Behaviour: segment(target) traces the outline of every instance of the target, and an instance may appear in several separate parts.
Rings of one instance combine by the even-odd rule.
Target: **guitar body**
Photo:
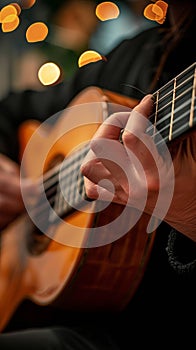
[[[27,214],[22,215],[4,230],[1,235],[0,294],[0,330],[3,330],[21,301],[27,298],[40,305],[54,304],[66,310],[102,311],[115,312],[123,309],[135,293],[144,273],[152,249],[155,233],[147,234],[146,229],[150,217],[143,213],[138,221],[126,234],[104,245],[99,245],[91,248],[85,245],[86,240],[92,227],[107,226],[107,224],[119,217],[123,210],[123,206],[112,203],[98,214],[88,211],[75,211],[63,218],[64,222],[73,227],[80,228],[80,235],[75,245],[74,240],[68,245],[64,240],[64,224],[53,225],[46,234],[38,231]],[[90,140],[101,123],[110,107],[110,103],[132,108],[136,103],[136,101],[92,87],[85,90],[76,97],[53,126],[42,127],[34,121],[30,121],[21,126],[19,135],[23,170],[25,176],[36,179],[48,172],[64,158],[68,157],[79,145],[84,144]],[[126,221],[130,221],[136,210],[131,208]],[[123,218],[119,226],[127,228],[127,223]],[[89,202],[89,208],[93,208],[95,202]],[[77,122],[78,111],[82,111]],[[112,234],[106,230],[105,235]],[[96,114],[92,122],[92,114]]]

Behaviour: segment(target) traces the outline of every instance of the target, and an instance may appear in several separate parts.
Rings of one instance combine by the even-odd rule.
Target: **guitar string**
[[[176,117],[172,122],[173,129],[172,130],[172,139],[174,139],[174,136],[178,135],[184,129],[186,130],[189,125],[189,118],[188,118],[187,122],[180,126],[177,126],[175,130],[175,125],[178,125],[179,122],[182,121],[184,122],[186,117],[190,117],[190,108],[189,108],[183,113],[180,112],[186,107],[188,107],[191,103],[192,99],[191,98],[185,102],[179,107],[175,109],[175,114],[180,113],[181,113],[180,116]],[[148,129],[147,127],[146,133],[150,133],[153,132],[153,138],[157,138],[155,137],[158,136],[160,140],[160,133],[162,136],[162,139],[158,142],[154,141],[157,147],[165,142],[169,141],[169,132],[166,131],[169,129],[170,123],[163,126],[162,128],[158,129],[157,127],[161,125],[164,121],[170,120],[170,114],[171,116],[170,110],[163,118],[156,123],[156,129],[153,128],[155,127],[151,124]],[[176,98],[176,101],[182,99],[184,96],[184,92],[180,97]],[[163,137],[163,132],[166,132],[166,136]],[[168,104],[167,105],[166,109],[172,103],[172,102]],[[185,94],[190,91],[186,90]],[[195,121],[195,118],[193,118],[193,121]],[[154,130],[158,130],[155,133]],[[154,118],[155,113],[152,117]],[[160,114],[159,111],[158,109],[158,113]],[[195,110],[196,106],[194,106]]]
[[[62,172],[60,173],[63,181],[64,187],[69,192],[65,193],[60,192],[61,197],[59,197],[59,202],[62,198],[64,207],[68,210],[70,210],[72,204],[72,206],[77,205],[77,206],[84,201],[84,198],[81,199],[81,194],[79,194],[79,198],[80,200],[78,203],[77,198],[72,198],[72,202],[71,204],[68,203],[70,190],[72,189],[75,184],[74,182],[73,184],[73,169],[75,166],[75,174],[79,173],[79,174],[81,178],[77,180],[78,186],[80,182],[80,188],[83,187],[83,177],[81,173],[79,171],[81,163],[77,159],[80,158],[82,162],[82,156],[84,157],[88,152],[90,148],[88,143],[85,148],[82,149],[84,153],[82,153],[78,151],[74,155],[75,161],[73,161],[73,154],[71,160],[68,167],[63,166],[62,167]],[[36,214],[36,221],[38,217],[43,215],[43,211],[49,208],[46,199],[41,197],[41,201],[35,206],[32,207],[30,211],[32,216]],[[55,190],[55,192],[54,196],[49,197],[49,199],[47,195],[48,202],[52,205],[56,196],[56,192],[57,187],[55,186],[59,184],[59,183],[58,179],[57,181],[53,181],[49,188],[44,188],[44,190],[47,194],[48,196],[48,189],[54,192]],[[66,162],[67,164],[67,158],[65,158],[65,159],[62,163]],[[78,187],[75,186],[75,194],[77,194],[76,191]],[[69,168],[69,173],[65,171]],[[58,175],[60,171],[58,171],[56,175]],[[68,201],[66,203],[65,199],[65,197]],[[56,211],[58,208],[58,204],[57,202],[57,206]],[[60,211],[61,207],[59,210],[59,214],[60,216]],[[67,187],[66,185],[65,187],[66,183],[67,181]]]
[[[62,168],[63,173],[72,165],[74,161],[74,157],[76,162],[78,156],[78,154],[80,158],[85,154],[81,153],[81,148],[80,150],[76,152],[72,155],[64,160],[61,164],[57,166],[43,174],[43,177],[44,189],[47,194],[49,203],[53,205],[56,195],[56,186],[54,185],[58,185],[58,181],[59,169]],[[42,214],[41,208],[42,209],[44,210],[45,205],[43,205],[43,203],[38,204],[40,205],[32,207],[32,213],[34,210],[39,211],[39,214]],[[166,85],[152,95],[156,96],[158,92],[164,91],[165,89],[173,83],[173,79],[172,82],[167,83]],[[172,88],[172,90],[168,92],[159,99],[158,103],[166,98],[170,95],[173,90]],[[164,106],[157,110],[156,113],[159,113],[169,106],[168,105],[173,102],[168,103]],[[191,88],[189,88],[176,98],[180,100],[190,89]],[[167,115],[161,119],[157,122],[157,126],[158,124],[160,125],[163,121],[167,120]],[[192,74],[192,76],[187,79],[186,78],[186,82],[181,83],[176,89],[180,89],[187,81],[188,79],[190,80],[193,76]],[[176,122],[184,118],[184,114],[174,121]],[[157,135],[166,128],[165,127],[158,131],[159,132],[154,135],[153,136],[153,137]],[[149,120],[154,118],[155,114],[154,112],[149,118]],[[79,170],[81,163],[78,164],[78,169],[76,170]],[[49,196],[52,195],[55,190],[55,195],[53,196]],[[179,112],[182,108],[184,108],[184,104],[183,107],[179,108]],[[182,130],[182,126],[178,129],[178,130]],[[62,180],[66,178],[61,176]],[[72,174],[71,170],[70,172],[70,176]],[[189,104],[190,100],[190,98],[188,102]],[[65,165],[63,164],[63,168],[62,165],[63,162]],[[149,127],[152,128],[152,125]],[[54,181],[54,177],[56,177],[55,179]],[[87,153],[86,151],[85,156]],[[156,101],[155,104],[157,103]],[[66,176],[67,178],[67,173]]]
[[[169,95],[173,94],[173,92],[174,90],[170,90],[167,94],[163,96],[158,98],[158,101],[155,101],[154,104],[155,106],[160,104],[164,99],[168,97],[169,99]],[[181,97],[183,97],[183,95],[190,91],[192,91],[192,85],[191,87],[181,93],[179,96],[175,97],[175,103]],[[176,90],[179,90],[185,84],[193,78],[193,75],[187,79],[186,80],[186,81],[178,85],[177,89]],[[169,102],[155,112],[160,114],[160,113],[163,108],[167,108],[169,105],[169,104],[173,102],[173,101],[170,100]],[[158,125],[167,119],[170,119],[170,117],[168,118],[167,115],[166,116],[159,120],[157,124],[155,125]],[[159,97],[160,95],[160,91],[153,93],[153,96],[156,98],[157,93],[159,93]],[[155,113],[148,118],[151,119],[154,115]],[[151,125],[151,128],[154,128],[154,125]]]

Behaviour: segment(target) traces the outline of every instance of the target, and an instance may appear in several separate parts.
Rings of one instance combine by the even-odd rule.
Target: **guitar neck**
[[[162,141],[167,143],[177,138],[188,131],[195,126],[196,122],[195,107],[196,83],[196,63],[193,64],[153,94],[155,101],[155,108],[153,113],[149,119],[151,123],[146,132],[153,137],[155,142],[158,146]],[[162,139],[163,140],[159,139],[161,134]]]

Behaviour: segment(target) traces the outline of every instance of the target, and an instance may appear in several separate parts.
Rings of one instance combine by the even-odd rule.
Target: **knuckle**
[[[126,132],[124,132],[122,136],[123,144],[124,144],[130,147],[134,147],[138,142],[138,137],[136,136],[132,133]]]
[[[95,199],[97,197],[97,193],[95,185],[91,184],[93,185],[88,185],[85,187],[85,191],[88,198],[91,199]]]
[[[83,176],[86,176],[87,178],[89,177],[91,173],[92,166],[89,161],[88,163],[82,164],[80,168],[80,170]]]

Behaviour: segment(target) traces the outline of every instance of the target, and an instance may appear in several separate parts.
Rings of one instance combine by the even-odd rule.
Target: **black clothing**
[[[172,229],[163,222],[157,232],[150,261],[139,289],[127,307],[120,315],[99,317],[95,315],[86,316],[82,315],[76,315],[76,322],[72,323],[71,316],[50,306],[43,311],[42,307],[32,306],[31,302],[24,302],[27,311],[25,315],[22,306],[16,313],[6,330],[17,329],[34,326],[46,327],[53,326],[52,330],[45,329],[41,335],[37,332],[31,334],[23,348],[19,345],[20,349],[27,348],[31,349],[30,345],[37,341],[40,345],[32,346],[32,349],[61,349],[80,350],[129,349],[141,346],[145,343],[159,347],[160,343],[168,346],[168,341],[181,345],[182,339],[186,341],[186,348],[191,349],[191,341],[194,337],[193,329],[195,314],[195,292],[195,269],[183,274],[179,273],[171,263],[172,259],[168,259],[168,253],[172,253],[168,246],[168,238]],[[132,39],[125,40],[107,56],[107,60],[89,64],[81,68],[69,84],[65,82],[40,92],[26,91],[22,93],[12,93],[0,103],[0,151],[17,160],[18,150],[16,139],[17,129],[22,120],[34,118],[42,121],[58,111],[65,108],[74,97],[85,88],[94,85],[139,99],[144,96],[139,90],[146,94],[152,91],[150,85],[158,68],[161,57],[167,49],[164,39],[166,29],[155,27],[144,32]],[[194,28],[190,28],[184,39],[182,30],[181,35],[182,39],[169,55],[163,68],[163,73],[156,82],[154,89],[158,89],[190,65],[195,61]],[[184,249],[179,258],[184,263],[188,263],[186,248],[191,247],[190,262],[196,258],[195,244],[183,235],[181,245]],[[37,316],[29,326],[29,316],[32,308]],[[16,344],[16,339],[14,335],[9,337],[12,344]],[[10,349],[1,346],[4,338],[0,336],[0,349]],[[68,344],[63,347],[58,343],[68,340]],[[79,335],[73,335],[75,331],[75,327],[79,327]],[[71,326],[71,329],[63,329],[62,325]],[[45,340],[49,343],[47,347],[42,346]],[[89,338],[93,338],[93,345],[89,342]],[[43,325],[41,320],[39,315],[43,315]],[[21,345],[26,338],[25,332]],[[84,334],[81,340],[80,334]],[[86,333],[86,341],[83,337]],[[21,314],[24,318],[22,322]]]
[[[16,134],[19,124],[23,121],[29,119],[35,119],[42,121],[59,111],[65,108],[78,93],[87,87],[93,85],[129,96],[133,98],[141,99],[145,94],[150,93],[150,85],[159,65],[160,58],[166,49],[162,41],[166,30],[155,28],[147,30],[134,38],[125,40],[109,54],[106,61],[101,61],[81,67],[78,72],[70,82],[57,85],[40,92],[32,91],[27,91],[16,93],[12,93],[0,103],[0,151],[8,155],[14,159],[17,159],[18,151],[16,140]],[[158,89],[190,65],[195,61],[195,49],[192,37],[195,32],[194,28],[190,28],[190,32],[186,33],[186,37],[169,57],[164,67],[164,72],[157,81],[154,89]],[[187,52],[186,56],[181,54]],[[143,93],[141,95],[140,89]]]

